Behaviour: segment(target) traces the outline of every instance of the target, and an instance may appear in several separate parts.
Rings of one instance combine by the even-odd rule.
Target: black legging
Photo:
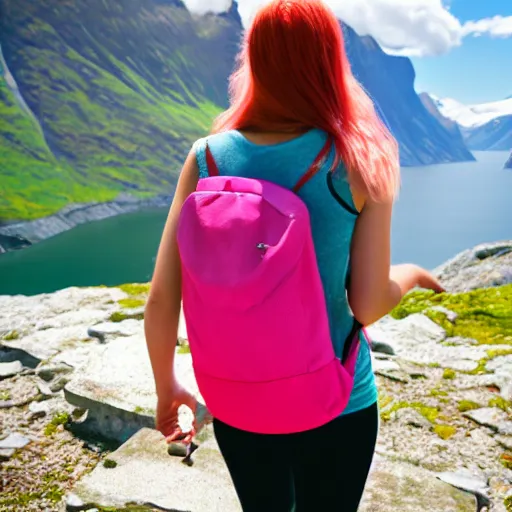
[[[227,465],[244,512],[356,512],[362,497],[374,453],[378,428],[378,408],[376,403],[367,409],[338,418],[320,428],[296,434],[278,435],[255,434],[233,428],[217,420],[214,421],[214,430],[220,448]]]

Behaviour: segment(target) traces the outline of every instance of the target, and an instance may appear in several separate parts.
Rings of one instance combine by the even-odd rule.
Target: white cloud
[[[463,34],[466,35],[480,36],[486,34],[490,35],[492,37],[503,38],[512,37],[512,16],[503,17],[498,15],[491,18],[487,18],[476,21],[470,21],[464,24],[463,29]]]
[[[412,56],[440,55],[461,44],[463,36],[487,34],[495,37],[512,37],[512,17],[496,17],[469,22],[462,26],[459,20],[452,15],[442,0],[326,0],[327,4],[333,9],[337,16],[351,26],[361,35],[372,35],[388,53]],[[204,13],[208,11],[219,12],[226,11],[232,0],[183,0],[192,11]],[[256,9],[269,0],[239,0],[239,10],[245,25],[249,23]]]

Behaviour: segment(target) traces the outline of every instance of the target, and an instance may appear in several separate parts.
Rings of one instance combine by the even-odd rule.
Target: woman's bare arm
[[[182,206],[187,197],[195,190],[198,180],[198,168],[194,151],[190,151],[179,178],[175,194],[164,230],[159,249],[145,313],[145,330],[147,345],[154,375],[157,393],[159,397],[172,396],[176,383],[174,375],[174,360],[182,296],[181,291],[181,269],[180,258],[176,238],[178,221]]]
[[[351,251],[351,279],[348,292],[350,306],[356,318],[365,326],[373,323],[387,314],[398,304],[406,293],[416,286],[432,289],[439,292],[443,291],[442,285],[427,271],[415,265],[410,264],[391,266],[391,254],[390,245],[391,235],[392,201],[382,202],[377,202],[366,200],[357,220],[353,236]],[[361,205],[360,201],[356,200],[356,204]]]

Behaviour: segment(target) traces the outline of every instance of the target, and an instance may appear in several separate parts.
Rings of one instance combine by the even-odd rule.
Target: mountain
[[[241,21],[236,10],[222,15],[192,16],[180,0],[37,0],[0,0],[0,42],[3,58],[0,86],[0,178],[1,184],[0,217],[4,219],[29,219],[51,214],[70,202],[107,201],[126,190],[139,197],[170,191],[176,182],[178,171],[192,141],[207,132],[213,118],[227,103],[226,80],[238,47]]]
[[[464,138],[469,148],[473,150],[509,150],[512,146],[512,97],[501,101],[467,106],[450,98],[440,99],[430,94],[431,99],[436,105],[441,114],[457,123],[461,129]]]
[[[464,144],[464,139],[458,124],[454,121],[442,115],[431,96],[426,93],[420,93],[419,96],[422,103],[429,113],[436,118],[441,125],[452,135],[453,139],[458,141],[459,143]]]
[[[507,169],[512,169],[512,151],[510,155],[510,156],[505,164],[504,168]]]
[[[181,0],[5,0],[0,0],[0,222],[9,223],[50,216],[70,204],[115,201],[123,192],[141,200],[173,191],[181,165],[192,142],[207,133],[216,114],[227,105],[227,79],[232,69],[243,28],[235,0],[227,13],[199,15],[190,13]],[[343,26],[349,56],[355,74],[375,101],[399,142],[403,166],[469,160],[473,157],[461,142],[424,107],[414,90],[414,70],[409,59],[386,55],[372,38],[359,36],[347,26]]]
[[[415,73],[411,60],[405,57],[392,56],[385,53],[374,39],[368,36],[360,37],[348,25],[343,25],[347,52],[351,63],[353,72],[377,105],[389,127],[400,144],[401,164],[414,166],[457,161],[473,161],[474,159],[460,137],[454,137],[452,132],[427,110],[414,89]]]

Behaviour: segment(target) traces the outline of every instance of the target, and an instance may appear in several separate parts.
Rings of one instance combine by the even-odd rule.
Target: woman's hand
[[[191,443],[195,435],[200,432],[205,425],[211,423],[213,419],[212,415],[204,405],[197,401],[193,395],[179,384],[175,382],[172,392],[159,396],[157,404],[156,421],[156,427],[166,438],[168,444],[178,442],[187,445]],[[191,409],[194,416],[192,427],[189,432],[183,432],[179,424],[179,417],[178,410],[181,405],[185,405]]]
[[[181,405],[185,405],[191,409],[195,419],[198,402],[195,397],[178,383],[173,386],[172,391],[163,396],[158,397],[156,416],[156,428],[165,436],[168,443],[179,442],[186,444],[190,444],[196,433],[196,421],[194,421],[191,431],[183,433],[178,421],[178,410]]]
[[[437,293],[442,293],[446,291],[446,290],[442,285],[437,278],[436,278],[429,272],[421,267],[417,267],[418,276],[418,280],[417,285],[421,288],[432,290]]]

